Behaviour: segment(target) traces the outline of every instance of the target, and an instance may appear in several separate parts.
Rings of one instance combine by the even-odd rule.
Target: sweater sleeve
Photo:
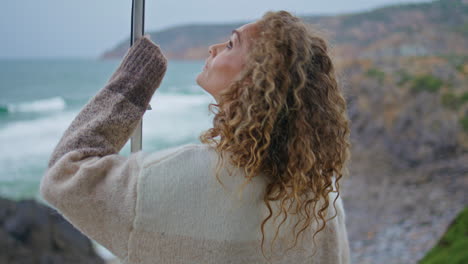
[[[162,53],[159,46],[155,44],[145,35],[136,41],[127,52],[119,66],[107,83],[81,110],[64,133],[51,155],[47,169],[40,182],[40,195],[54,207],[73,225],[84,234],[93,239],[108,249],[121,259],[125,259],[128,253],[128,240],[135,214],[136,198],[136,190],[138,175],[141,171],[144,152],[131,153],[129,158],[118,154],[128,140],[147,108],[153,94],[160,84],[167,68],[167,59]]]

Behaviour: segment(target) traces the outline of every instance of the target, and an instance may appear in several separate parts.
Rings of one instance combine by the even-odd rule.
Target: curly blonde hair
[[[326,41],[317,35],[311,26],[286,11],[267,11],[258,22],[259,34],[250,47],[246,64],[238,79],[233,82],[231,87],[221,92],[217,104],[209,104],[209,110],[215,114],[212,128],[200,134],[200,142],[213,145],[222,161],[224,152],[229,153],[229,160],[235,167],[242,168],[246,175],[246,183],[261,173],[268,177],[264,200],[270,214],[261,223],[262,240],[261,245],[264,258],[263,248],[265,235],[264,230],[265,223],[274,215],[270,201],[280,201],[281,209],[276,216],[284,214],[283,221],[278,225],[273,243],[288,214],[296,214],[300,217],[293,229],[295,236],[294,247],[300,234],[310,226],[312,222],[321,223],[313,235],[314,241],[317,233],[324,229],[327,221],[333,219],[336,215],[327,220],[327,210],[330,204],[329,192],[338,192],[333,202],[334,208],[339,195],[339,181],[347,170],[345,163],[349,158],[349,123],[346,103],[336,79],[334,66],[328,54]],[[217,180],[220,167],[219,161],[216,171]],[[299,222],[303,222],[298,233],[296,234]],[[287,209],[286,203],[291,204]]]

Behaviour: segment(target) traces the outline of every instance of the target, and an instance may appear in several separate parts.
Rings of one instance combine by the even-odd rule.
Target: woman
[[[124,263],[349,263],[349,250],[344,211],[338,188],[349,153],[349,133],[345,102],[335,79],[333,65],[327,53],[326,43],[312,32],[309,26],[285,11],[266,13],[260,20],[238,28],[226,42],[211,46],[205,68],[197,77],[196,82],[214,97],[217,103],[209,105],[218,109],[213,121],[213,127],[200,136],[201,144],[189,144],[153,153],[137,152],[125,157],[118,154],[144,113],[154,92],[158,88],[166,70],[167,61],[158,46],[145,35],[129,49],[122,62],[105,87],[93,97],[73,121],[54,150],[40,188],[42,196],[79,230],[110,250]]]

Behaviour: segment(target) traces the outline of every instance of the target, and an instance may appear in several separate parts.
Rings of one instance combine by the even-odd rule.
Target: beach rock
[[[3,198],[0,198],[0,263],[18,264],[35,263],[46,263],[50,264],[61,263],[104,263],[104,260],[97,255],[89,239],[76,229],[55,210],[39,203],[34,200],[29,200],[15,201]]]
[[[466,192],[468,188],[468,154],[462,154],[457,157],[436,161],[411,168],[404,169],[393,167],[390,160],[394,157],[383,149],[370,148],[365,152],[352,151],[353,155],[349,167],[349,176],[341,183],[344,207],[346,214],[346,222],[351,251],[351,263],[368,264],[378,263],[417,264],[439,240],[455,217],[465,208],[468,203]]]

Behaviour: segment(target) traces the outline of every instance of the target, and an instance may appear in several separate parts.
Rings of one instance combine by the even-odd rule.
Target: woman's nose
[[[209,48],[209,54],[212,54],[210,55],[215,56],[216,54],[216,48],[215,50],[216,45],[211,45]]]
[[[209,52],[212,56],[216,56],[217,55],[218,47],[219,49],[222,45],[223,47],[223,43],[216,43],[218,44],[214,44],[209,47]]]

